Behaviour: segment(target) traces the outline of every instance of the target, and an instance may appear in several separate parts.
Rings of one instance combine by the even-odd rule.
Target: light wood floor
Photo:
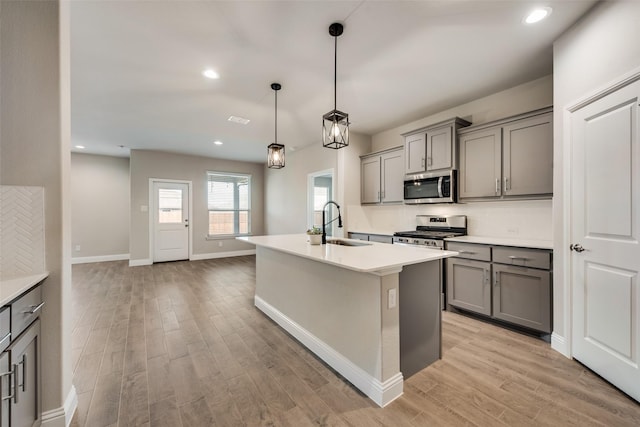
[[[152,426],[191,427],[216,425],[327,426],[484,426],[575,425],[640,426],[640,406],[578,363],[562,357],[542,341],[453,313],[443,313],[443,359],[405,381],[403,396],[381,410],[254,307],[255,257],[240,257],[227,259],[159,264],[153,266],[128,268],[126,261],[73,266],[73,298],[74,314],[73,347],[74,384],[78,393],[79,405],[72,426]]]

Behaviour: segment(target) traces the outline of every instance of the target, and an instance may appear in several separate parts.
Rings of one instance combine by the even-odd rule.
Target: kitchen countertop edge
[[[33,287],[45,279],[49,276],[49,272],[43,272],[43,273],[20,277],[12,279],[0,281],[0,305],[3,306],[8,304]]]
[[[458,255],[458,252],[393,245],[385,243],[368,242],[365,247],[352,247],[337,245],[311,245],[306,241],[307,236],[303,234],[294,234],[292,235],[277,235],[237,237],[236,239],[264,247],[304,258],[358,272],[365,273],[379,274],[401,268],[406,265],[410,265],[442,259]],[[359,243],[363,242],[350,239],[339,239]]]

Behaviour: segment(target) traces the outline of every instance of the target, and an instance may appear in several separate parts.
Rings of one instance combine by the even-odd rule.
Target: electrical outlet
[[[396,288],[393,288],[388,290],[388,309],[392,309],[396,307],[397,303],[397,295]]]
[[[75,251],[79,251],[81,250],[81,246],[79,245],[75,245]]]
[[[507,234],[512,235],[519,235],[519,229],[516,227],[511,227],[507,229]]]

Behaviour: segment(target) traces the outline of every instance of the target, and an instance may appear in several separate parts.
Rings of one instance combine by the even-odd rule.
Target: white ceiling
[[[320,142],[322,115],[333,108],[333,76],[334,40],[327,32],[331,22],[342,22],[346,28],[338,40],[338,65],[337,108],[350,114],[352,132],[373,134],[552,73],[552,42],[594,4],[595,0],[530,1],[526,0],[348,1],[75,1],[71,3],[72,145],[84,145],[89,153],[128,156],[129,148],[160,150],[229,159],[265,162],[266,147],[274,138],[274,93],[269,84],[276,81],[283,85],[278,94],[278,140],[290,150]],[[521,22],[526,13],[539,4],[554,8],[550,17],[536,25],[526,25]],[[217,80],[206,79],[201,73],[206,68],[213,68],[222,76]],[[248,118],[250,123],[242,126],[226,120],[232,115]],[[215,139],[225,142],[221,147],[211,144]]]

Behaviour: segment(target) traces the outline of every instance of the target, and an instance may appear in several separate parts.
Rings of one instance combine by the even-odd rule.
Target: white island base
[[[396,247],[388,256],[380,252],[389,251],[393,245],[373,244],[368,247],[346,247],[334,245],[309,246],[304,241],[298,252],[285,245],[304,235],[251,237],[242,239],[257,244],[255,305],[278,324],[380,406],[387,405],[403,393],[403,377],[408,377],[440,358],[441,350],[440,300],[441,259],[456,253],[424,249],[420,250]],[[366,271],[349,261],[352,256],[368,259],[380,257],[388,260],[378,270]],[[407,265],[394,265],[404,256]],[[274,244],[280,236],[282,245]]]

